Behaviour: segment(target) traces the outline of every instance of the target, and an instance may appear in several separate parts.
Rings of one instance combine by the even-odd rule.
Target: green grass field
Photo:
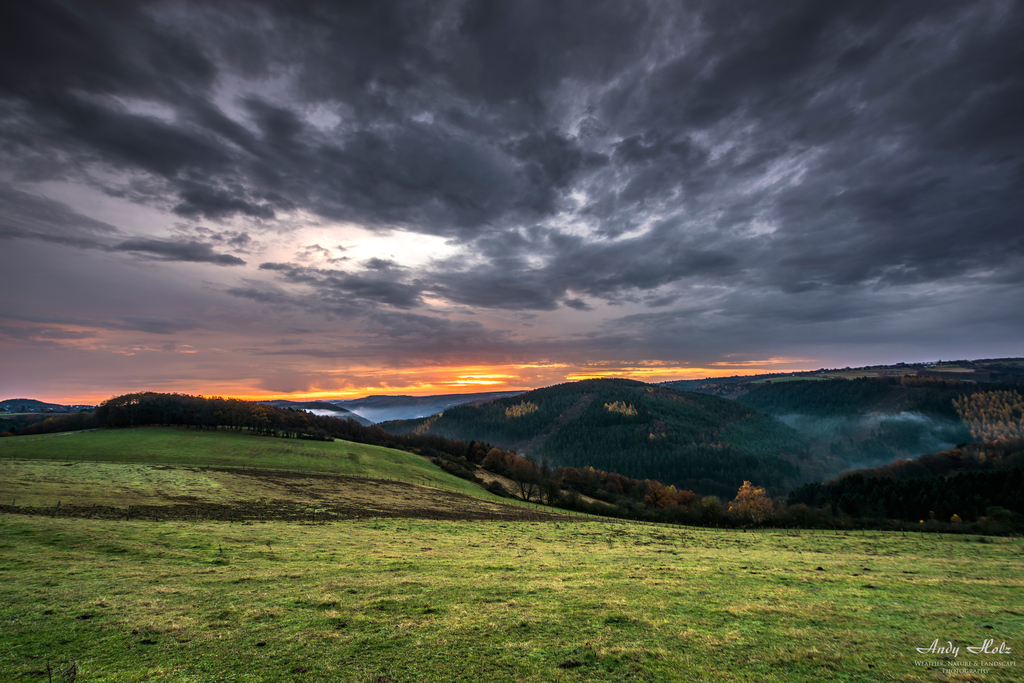
[[[266,437],[223,431],[203,431],[178,428],[145,427],[147,428],[102,430],[63,435],[0,438],[0,468],[4,460],[21,459],[87,463],[161,464],[200,467],[229,467],[275,469],[303,472],[313,472],[378,479],[393,479],[454,490],[474,495],[488,495],[473,484],[448,474],[418,455],[381,447],[342,441],[326,442]]]
[[[1014,661],[1015,654],[975,656],[965,650],[988,639],[1016,650],[1024,634],[1022,540],[879,533],[737,532],[605,523],[521,523],[386,521],[316,525],[275,523],[243,525],[68,520],[0,515],[0,661],[6,669],[3,680],[45,680],[46,666],[64,671],[77,661],[79,681],[786,681],[1015,681],[1021,678],[1019,666],[986,666],[989,674],[944,675],[939,667],[914,663],[940,661],[942,656],[917,653],[937,639],[961,646],[959,661]]]
[[[111,519],[135,517],[168,520],[200,519],[225,521],[322,519],[411,518],[443,520],[448,519],[563,519],[569,515],[561,511],[494,495],[475,484],[448,474],[424,458],[398,450],[341,441],[321,442],[263,437],[242,433],[164,428],[96,431],[0,439],[0,505],[22,514],[50,514],[57,507],[61,517]]]

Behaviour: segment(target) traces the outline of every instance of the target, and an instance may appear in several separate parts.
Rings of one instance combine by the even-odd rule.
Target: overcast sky
[[[534,387],[604,373],[656,380],[717,374],[1024,354],[1024,4],[1017,2],[721,2],[559,2],[33,2],[6,3],[0,14],[0,396],[92,401],[141,389],[229,395],[440,393]]]

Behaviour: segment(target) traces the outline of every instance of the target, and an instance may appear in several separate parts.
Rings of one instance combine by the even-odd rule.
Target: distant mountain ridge
[[[518,396],[524,391],[505,391],[423,396],[390,396],[386,395],[372,396],[355,399],[341,399],[328,401],[374,422],[411,419],[430,416],[460,405],[475,405],[503,398]]]
[[[1024,358],[1011,357],[1005,358],[890,364],[839,368],[824,368],[812,371],[803,371],[695,379],[665,381],[659,384],[682,390],[737,398],[757,386],[765,384],[836,379],[921,377],[973,382],[991,382],[1017,384],[1024,383]]]
[[[533,460],[555,466],[592,467],[639,479],[654,479],[698,492],[732,496],[746,478],[782,492],[787,484],[800,478],[800,459],[806,452],[807,440],[796,431],[772,417],[729,400],[622,379],[597,379],[552,386],[474,406],[457,406],[433,417],[383,423],[379,426],[392,434],[414,433],[463,440],[473,439],[529,455]]]
[[[52,413],[75,412],[82,410],[90,410],[96,407],[92,405],[68,405],[49,403],[33,399],[23,398],[13,398],[0,401],[0,411],[5,412],[29,412]]]
[[[373,422],[353,412],[329,402],[320,401],[300,402],[285,400],[273,400],[269,401],[260,401],[256,403],[282,408],[290,408],[310,412],[317,415],[335,417],[339,419],[352,419],[363,425],[369,425]]]

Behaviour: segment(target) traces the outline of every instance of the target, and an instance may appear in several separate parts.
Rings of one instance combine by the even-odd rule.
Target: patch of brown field
[[[479,469],[473,472],[485,485],[497,481],[508,491],[514,490],[514,482],[507,477],[482,469]]]
[[[203,477],[219,485],[218,501],[199,495],[177,495],[150,491],[134,501],[131,496],[120,497],[120,504],[112,504],[101,487],[94,485],[77,491],[69,503],[46,505],[33,504],[3,505],[0,509],[10,513],[80,518],[167,521],[223,521],[249,523],[273,520],[318,523],[344,519],[390,518],[413,518],[439,520],[555,521],[569,519],[565,512],[483,500],[462,493],[404,482],[312,473],[212,468],[199,468]]]

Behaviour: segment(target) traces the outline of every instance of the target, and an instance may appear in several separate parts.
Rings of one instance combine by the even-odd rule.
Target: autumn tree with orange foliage
[[[756,524],[761,522],[771,517],[773,513],[772,501],[766,495],[764,487],[755,487],[750,481],[745,481],[738,491],[737,498],[729,505],[729,510],[738,515],[741,519],[748,520]]]
[[[953,400],[953,404],[961,418],[970,428],[972,436],[976,439],[991,443],[1024,437],[1024,399],[1015,391],[991,391],[961,397]]]
[[[676,495],[676,505],[683,508],[690,509],[692,505],[696,503],[701,498],[697,494],[690,490],[679,490]]]
[[[655,480],[648,481],[647,493],[643,500],[643,504],[647,507],[662,508],[677,504],[677,492],[674,486],[666,486]]]
[[[497,448],[492,448],[486,455],[481,463],[483,468],[492,472],[503,474],[509,469],[513,461],[512,455]]]

